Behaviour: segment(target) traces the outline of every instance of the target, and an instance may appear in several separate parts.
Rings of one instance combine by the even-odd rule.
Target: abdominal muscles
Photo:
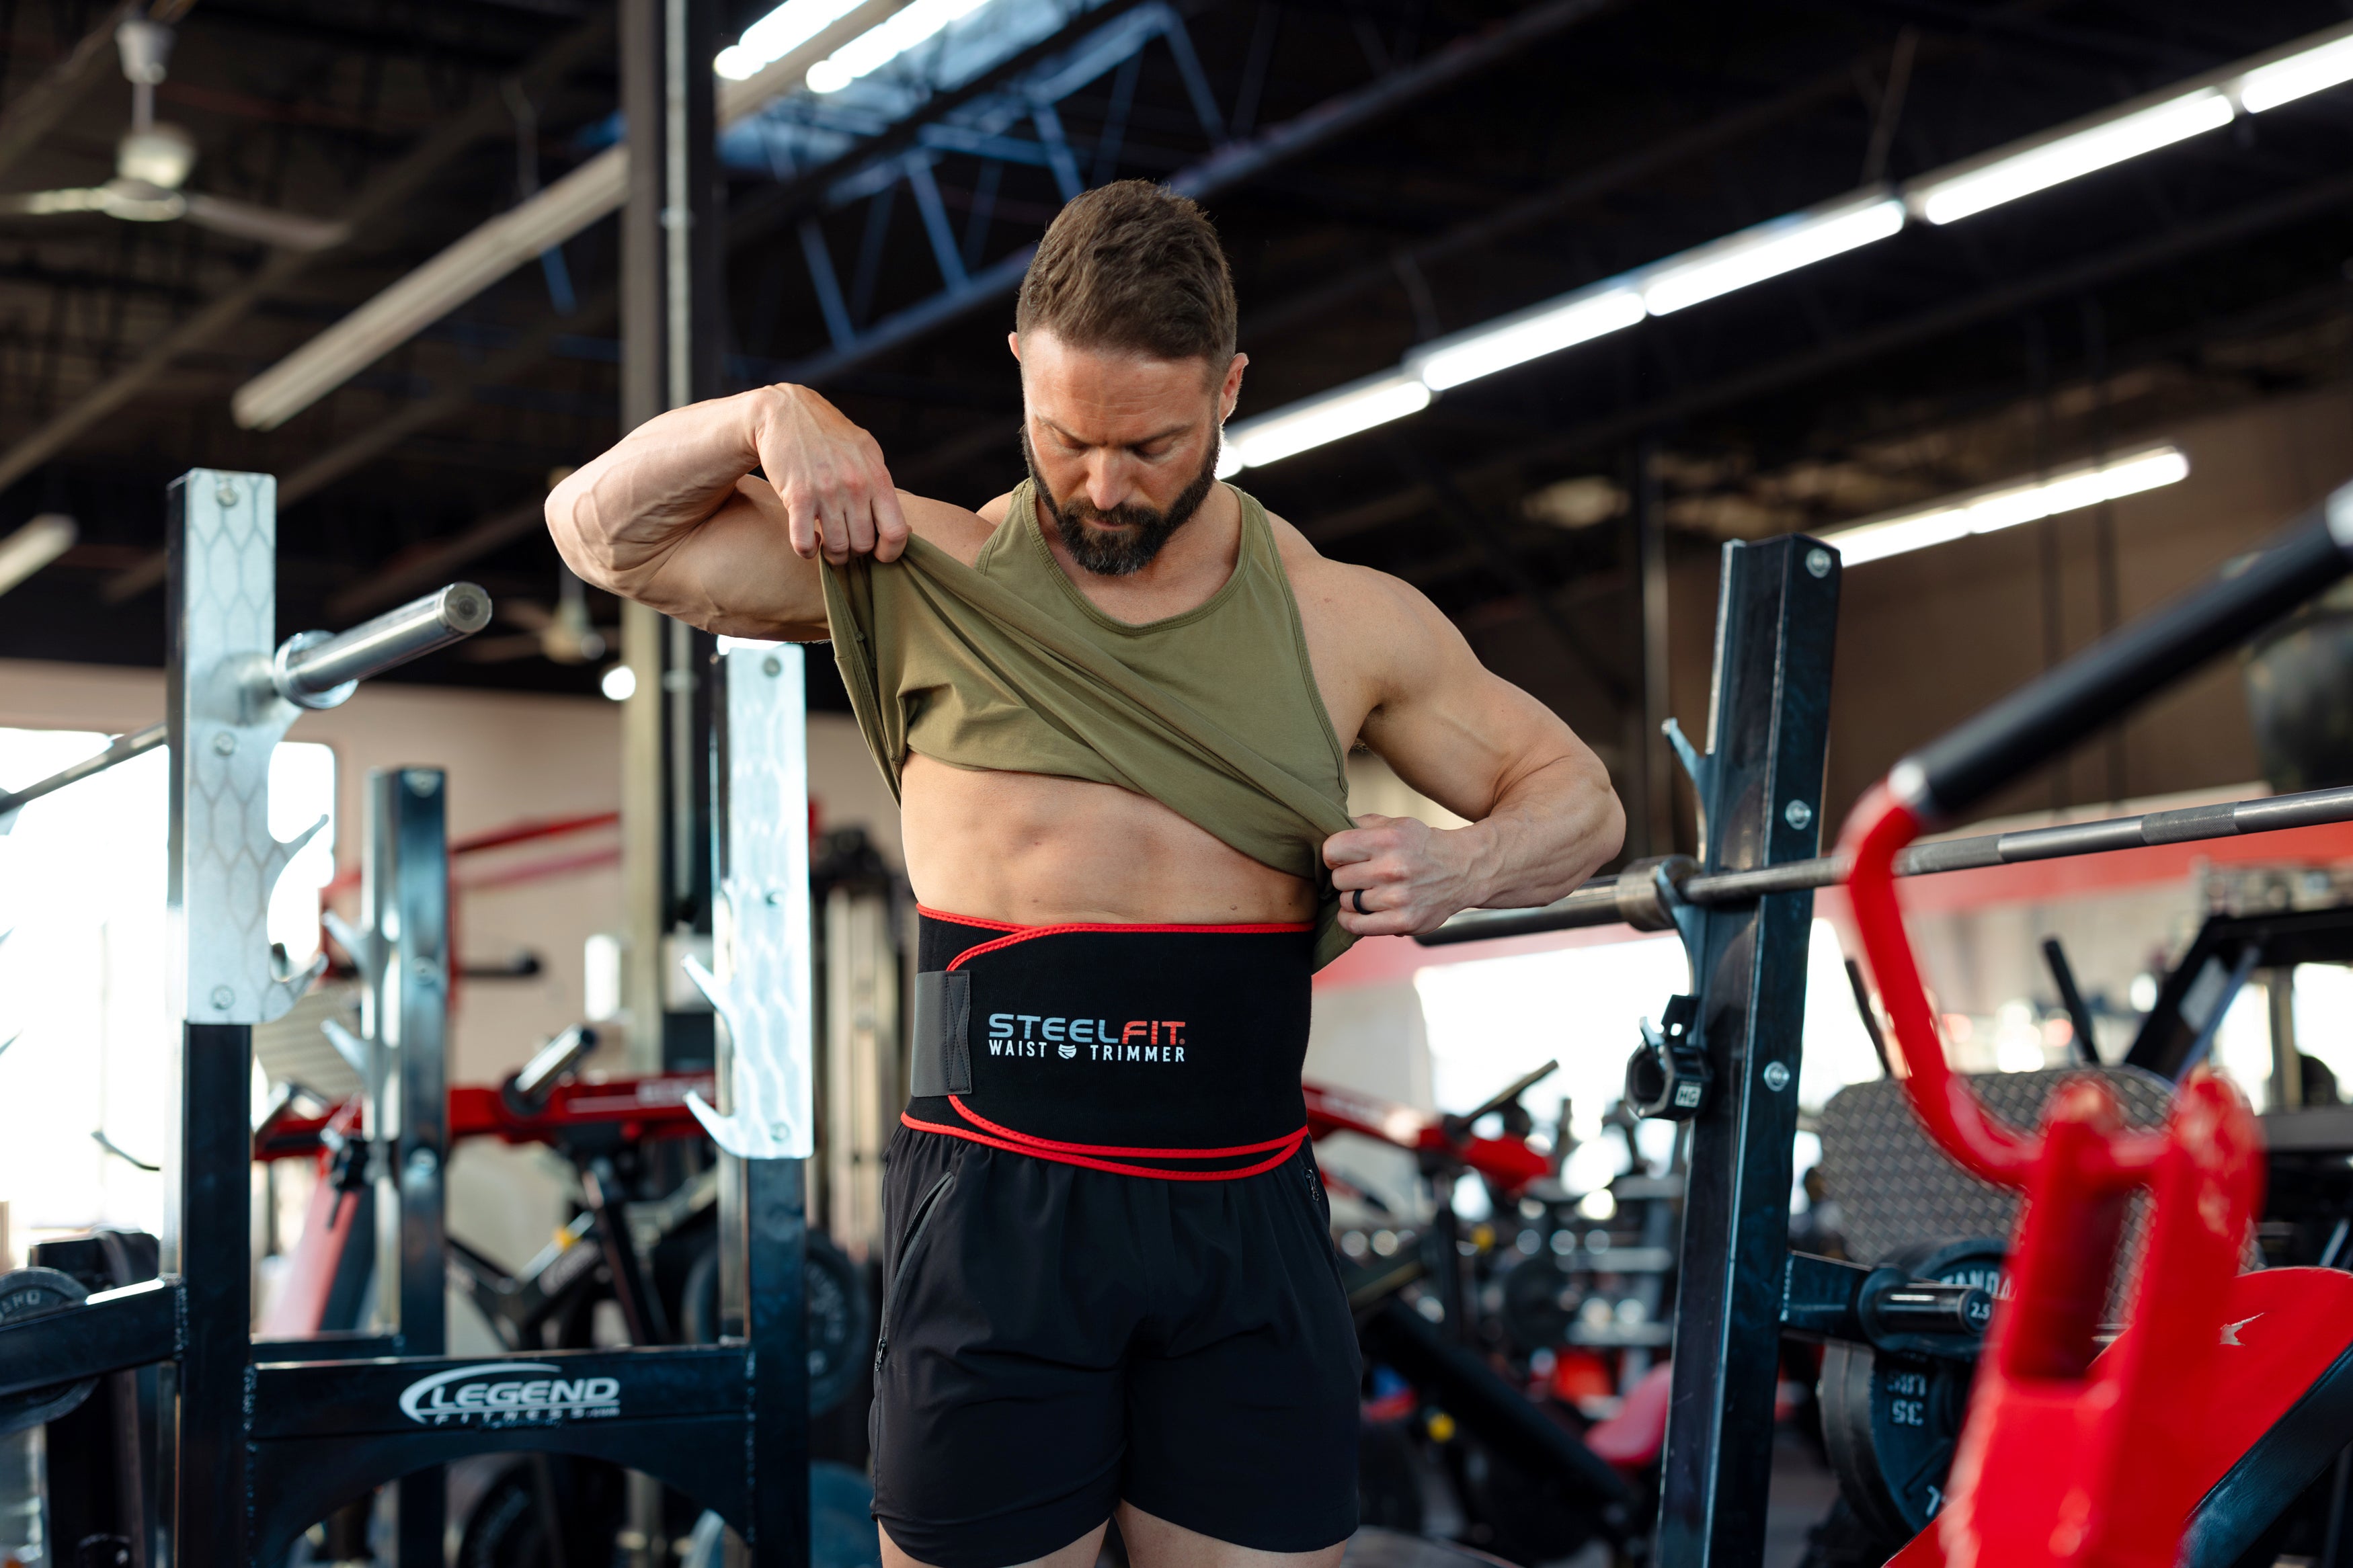
[[[1084,921],[1218,923],[1307,921],[1315,915],[1314,891],[1306,881],[1256,862],[1152,799],[1108,784],[1030,773],[965,770],[910,754],[902,772],[902,832],[909,874],[919,902],[943,912],[1027,925]]]

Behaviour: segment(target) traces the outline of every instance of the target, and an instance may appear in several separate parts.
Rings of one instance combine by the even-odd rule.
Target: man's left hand
[[[1356,816],[1356,827],[1326,839],[1323,855],[1341,895],[1339,921],[1343,928],[1357,935],[1417,934],[1433,930],[1454,913],[1473,904],[1471,860],[1477,829],[1438,830],[1415,818],[1368,815]]]

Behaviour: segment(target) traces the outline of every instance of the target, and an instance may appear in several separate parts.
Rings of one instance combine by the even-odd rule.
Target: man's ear
[[[1226,370],[1219,394],[1220,419],[1229,418],[1237,405],[1244,371],[1249,363],[1248,355],[1236,352]]]
[[[1018,363],[1021,357],[1021,350],[1020,336],[1018,331],[1008,332],[1008,341],[1009,349]]]

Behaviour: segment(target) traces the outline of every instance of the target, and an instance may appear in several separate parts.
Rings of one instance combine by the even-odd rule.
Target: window
[[[0,1200],[8,1201],[19,1253],[26,1232],[113,1224],[155,1230],[162,1223],[163,1181],[100,1143],[149,1164],[164,1161],[177,1090],[171,1052],[178,1020],[166,1015],[167,756],[161,749],[26,805],[0,851]],[[272,897],[268,931],[299,966],[318,951],[318,890],[332,877],[335,765],[332,749],[317,743],[280,743],[271,758],[271,829],[287,840],[324,815],[330,823],[289,866]],[[0,786],[22,787],[104,747],[109,737],[92,732],[0,729]]]

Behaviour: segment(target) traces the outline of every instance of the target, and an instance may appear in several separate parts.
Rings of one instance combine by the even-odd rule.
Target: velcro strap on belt
[[[910,1093],[917,1098],[970,1094],[973,1090],[968,1037],[972,975],[965,971],[919,972],[914,978]]]

